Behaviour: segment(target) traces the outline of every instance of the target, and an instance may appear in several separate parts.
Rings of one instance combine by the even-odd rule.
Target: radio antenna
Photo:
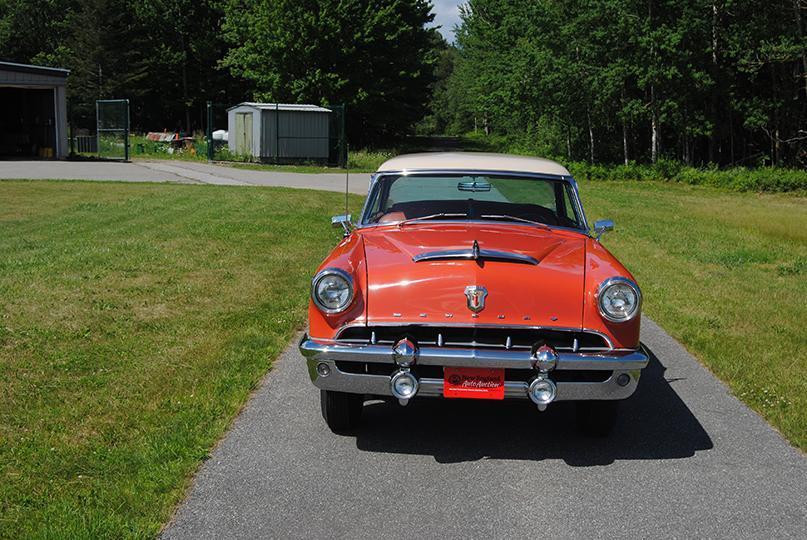
[[[345,183],[345,216],[349,215],[349,202],[348,198],[349,190],[349,145],[346,141],[345,146],[345,170],[346,174]]]

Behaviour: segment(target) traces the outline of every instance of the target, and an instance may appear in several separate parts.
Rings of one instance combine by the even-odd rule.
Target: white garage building
[[[231,153],[248,156],[261,160],[286,161],[301,161],[310,160],[323,161],[328,159],[330,147],[329,141],[331,109],[309,104],[288,104],[244,102],[228,109],[228,146]]]
[[[5,62],[0,62],[0,158],[65,158],[68,153],[67,113],[66,108],[66,87],[69,70]]]

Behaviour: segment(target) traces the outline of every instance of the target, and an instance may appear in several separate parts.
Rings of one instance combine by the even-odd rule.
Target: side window
[[[565,183],[561,201],[563,205],[563,210],[559,209],[559,214],[564,215],[568,220],[570,226],[577,226],[580,221],[571,197],[571,186]]]

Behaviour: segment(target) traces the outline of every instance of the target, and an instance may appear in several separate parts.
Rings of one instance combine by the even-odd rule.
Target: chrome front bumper
[[[391,396],[390,376],[360,373],[349,373],[338,369],[336,362],[355,362],[384,364],[389,366],[392,373],[396,367],[391,348],[387,346],[339,343],[331,340],[320,340],[304,335],[299,345],[299,350],[306,359],[311,380],[318,387],[326,390],[380,396]],[[554,372],[587,370],[612,372],[611,376],[601,382],[557,382],[557,395],[553,401],[570,400],[616,400],[628,398],[636,390],[641,370],[648,365],[648,357],[641,351],[612,351],[606,354],[559,353],[556,368],[547,375],[551,380]],[[417,375],[417,366],[479,367],[533,370],[533,360],[529,351],[478,349],[442,347],[424,347],[419,349],[417,363],[412,371]],[[443,378],[419,378],[419,390],[416,396],[439,397],[443,396]],[[505,398],[528,399],[528,382],[505,380]],[[326,364],[329,368],[329,375],[322,377],[317,370],[318,364]],[[629,382],[623,386],[616,381],[622,373],[629,375]]]

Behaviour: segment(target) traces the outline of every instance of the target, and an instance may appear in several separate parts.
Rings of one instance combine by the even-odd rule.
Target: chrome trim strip
[[[425,327],[438,327],[465,328],[472,329],[476,328],[510,330],[558,331],[563,332],[590,333],[603,338],[609,347],[609,351],[616,350],[610,337],[603,333],[593,329],[568,327],[525,325],[504,325],[488,323],[474,324],[442,322],[418,322],[414,323],[394,322],[379,322],[367,323],[355,322],[346,324],[339,328],[336,335],[336,341],[348,329],[358,327],[391,327],[402,326]],[[321,338],[311,337],[320,341],[325,341],[329,338]]]
[[[410,169],[399,171],[379,171],[371,175],[368,193],[361,214],[361,218],[355,227],[356,229],[380,225],[367,223],[367,212],[372,192],[379,180],[385,176],[408,176],[414,174],[456,174],[513,176],[566,182],[571,186],[574,199],[573,203],[579,215],[581,226],[578,228],[547,225],[548,227],[579,232],[590,236],[590,229],[580,198],[578,184],[572,176],[545,174],[516,171],[475,170],[455,169]],[[439,223],[447,223],[450,221],[442,221]],[[380,224],[384,226],[388,224]]]
[[[418,364],[442,366],[532,369],[533,361],[531,350],[494,350],[467,348],[427,347],[419,347]],[[300,352],[307,358],[318,361],[328,360],[337,361],[372,362],[394,365],[392,346],[343,343],[317,340],[304,335],[299,345]],[[557,370],[640,370],[647,366],[648,358],[642,351],[611,351],[607,353],[574,353],[562,352],[558,354]]]
[[[569,182],[571,176],[510,170],[490,170],[468,169],[457,169],[413,168],[411,169],[377,171],[375,181],[381,177],[390,175],[403,176],[434,174],[451,174],[474,175],[488,175],[525,177],[548,180],[564,181]]]
[[[438,260],[489,260],[508,261],[526,264],[536,265],[540,262],[531,256],[510,252],[506,252],[494,250],[482,249],[476,251],[472,249],[464,249],[462,250],[447,250],[427,252],[416,255],[411,259],[415,262]]]
[[[485,220],[442,219],[438,221],[426,220],[428,221],[407,222],[407,225],[411,224],[428,225],[451,225],[464,224],[485,225],[496,224],[500,225],[504,224],[516,226],[522,226],[534,229],[546,230],[546,229],[567,231],[590,236],[589,231],[578,228],[543,224],[539,225],[515,221]],[[354,226],[354,230],[359,229],[369,229],[381,227],[397,227],[400,222],[395,222],[391,223],[384,223],[358,224]]]
[[[587,233],[590,229],[587,218],[584,211],[579,193],[578,185],[575,179],[570,176],[568,180],[572,187],[575,199],[574,203],[579,213],[580,219],[582,222],[582,226]],[[588,233],[590,236],[590,232]]]

